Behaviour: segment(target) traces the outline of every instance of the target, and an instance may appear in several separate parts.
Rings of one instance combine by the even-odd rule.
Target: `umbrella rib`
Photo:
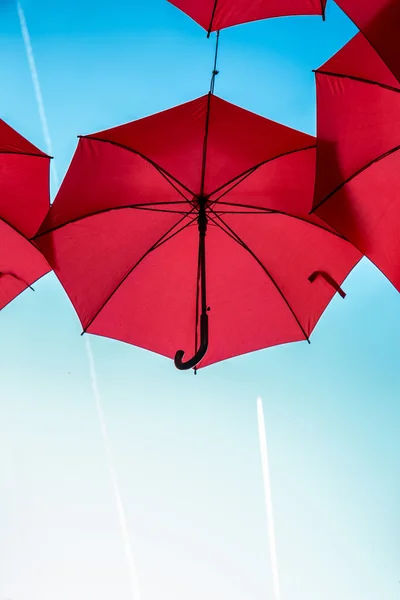
[[[287,156],[293,154],[304,151],[311,150],[316,148],[316,144],[314,144],[309,146],[288,151],[272,157],[265,160],[244,171],[227,182],[223,184],[210,193],[209,198],[233,183],[232,187],[225,191],[217,198],[211,201],[213,203],[219,201],[222,197],[228,193],[243,181],[250,175],[254,173],[258,169],[268,163],[279,159]]]
[[[258,257],[240,237],[224,220],[211,209],[211,210],[224,226],[223,227],[213,219],[212,219],[217,226],[228,235],[248,252],[256,261],[273,284],[276,289],[282,298],[289,309],[297,324],[308,343],[310,343],[310,339],[302,325],[299,319],[295,313],[292,307],[277,283],[271,274],[260,259]]]
[[[157,202],[140,204],[119,206],[106,208],[71,219],[64,223],[57,225],[37,234],[30,239],[35,240],[43,236],[69,225],[91,217],[118,210],[133,209],[145,209],[148,207],[176,204],[188,204],[185,202],[180,202]],[[168,212],[172,214],[183,214],[179,211],[163,211],[154,209],[155,212]],[[185,212],[185,215],[191,214],[193,207],[189,212]]]
[[[400,150],[400,145],[395,147],[369,162],[350,176],[343,182],[339,185],[323,199],[315,206],[314,206],[310,212],[311,215],[342,188],[348,183],[354,179],[358,176],[363,172],[367,170],[371,167],[376,163],[391,155]]]
[[[186,215],[188,214],[188,212],[184,210],[175,210],[161,209],[145,206],[138,206],[131,207],[137,210],[142,210],[161,213],[175,214]]]
[[[326,17],[325,13],[326,9],[326,4],[325,0],[320,0],[321,8],[321,10],[322,20],[325,21]]]
[[[163,172],[163,170],[157,167],[155,167],[156,169],[160,174],[173,188],[189,205],[193,208],[195,207],[193,201],[189,200],[175,184],[170,180],[168,175],[167,174]]]
[[[33,240],[35,238],[29,238],[16,227],[13,225],[8,221],[2,217],[0,217],[0,222],[2,222],[9,227],[19,235],[22,237],[39,252],[39,251]]]
[[[275,211],[261,210],[263,209],[255,210],[242,210],[238,211],[232,210],[225,210],[222,209],[218,210],[214,210],[215,214],[222,215],[255,215],[260,214],[265,215]]]
[[[194,217],[187,223],[181,227],[176,231],[172,233],[168,236],[155,244],[153,248],[152,246],[151,252],[152,251],[157,249],[176,236],[184,230],[192,225],[197,221],[197,215]],[[187,216],[189,215],[184,215]]]
[[[224,202],[220,202],[219,205],[236,206],[242,207],[244,208],[255,209],[259,211],[258,214],[278,214],[301,221],[311,226],[319,228],[326,232],[331,234],[344,240],[344,241],[348,241],[347,238],[336,231],[332,231],[332,230],[325,227],[322,224],[312,223],[305,218],[283,211],[272,209],[262,209],[259,207],[249,205],[232,203]],[[241,214],[237,211],[232,211],[229,213],[224,214]],[[256,212],[251,212],[247,211],[242,214],[257,214]],[[215,214],[217,214],[214,210]]]
[[[207,33],[207,37],[209,37],[211,33],[216,10],[218,2],[218,0],[215,0],[213,8],[210,22],[209,27]]]
[[[113,145],[120,148],[137,155],[142,158],[150,164],[162,175],[163,175],[170,185],[190,204],[191,204],[190,200],[177,188],[173,185],[172,181],[180,186],[193,197],[196,195],[195,193],[166,170],[144,154],[136,150],[118,142],[113,141],[88,135],[89,136],[78,136],[79,138],[106,143]]]
[[[179,220],[171,227],[147,250],[136,262],[102,304],[84,328],[81,335],[87,332],[89,328],[114,295],[132,273],[151,252],[157,249],[187,228],[197,219],[197,215],[187,223],[174,232],[173,231],[184,219],[194,212],[194,208],[192,210]]]
[[[36,158],[53,159],[53,157],[44,153],[37,153],[10,151],[4,150],[0,150],[0,154],[13,155],[29,156],[32,157]]]
[[[214,206],[222,198],[229,193],[239,185],[251,175],[259,168],[257,167],[253,167],[244,174],[242,174],[236,179],[234,183],[229,182],[233,184],[215,199],[211,201],[210,206]],[[230,185],[228,184],[230,183],[226,184],[219,189],[222,189],[226,185]]]
[[[400,88],[392,86],[368,79],[355,76],[332,72],[326,71],[319,69],[313,71],[317,74],[351,80],[367,84],[374,85],[393,92],[400,93]]]

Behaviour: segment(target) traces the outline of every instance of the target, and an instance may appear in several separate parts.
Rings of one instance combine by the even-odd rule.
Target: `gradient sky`
[[[400,442],[399,294],[366,259],[344,283],[347,299],[335,298],[312,335],[312,344],[299,343],[266,350],[212,366],[197,374],[177,372],[170,360],[112,340],[91,337],[102,397],[136,559],[143,600],[273,600],[256,417],[256,397],[263,397],[269,450],[282,600],[399,600],[400,592],[399,492]],[[78,319],[55,277],[49,274],[0,313],[0,600],[132,600],[122,541],[91,386],[89,367]],[[44,98],[58,171],[63,177],[76,147],[76,135],[98,131],[204,95],[208,88],[214,45],[200,28],[164,0],[101,2],[94,0],[23,0]],[[222,32],[216,93],[225,99],[293,127],[315,134],[315,95],[313,71],[354,34],[354,27],[330,0],[325,24],[318,18],[290,18],[253,23]],[[0,116],[45,151],[44,141],[15,6],[11,1],[0,4]]]

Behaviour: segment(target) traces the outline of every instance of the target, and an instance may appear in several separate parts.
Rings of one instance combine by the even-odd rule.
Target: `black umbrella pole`
[[[207,220],[205,204],[205,200],[199,199],[199,214],[198,218],[199,240],[199,260],[200,272],[201,294],[200,336],[200,345],[197,351],[193,357],[187,361],[183,361],[184,354],[184,350],[178,350],[175,355],[174,362],[177,369],[182,370],[187,370],[195,367],[204,357],[207,351],[209,339],[207,302],[206,285],[206,269],[205,242],[207,226]]]

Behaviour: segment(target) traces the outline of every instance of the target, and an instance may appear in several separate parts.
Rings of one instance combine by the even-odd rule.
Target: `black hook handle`
[[[182,350],[178,350],[175,355],[174,362],[176,368],[180,370],[188,370],[195,367],[204,357],[207,351],[208,347],[208,339],[209,335],[208,326],[208,317],[207,313],[202,313],[200,319],[200,345],[197,351],[193,357],[187,361],[183,361],[184,353],[186,353]]]

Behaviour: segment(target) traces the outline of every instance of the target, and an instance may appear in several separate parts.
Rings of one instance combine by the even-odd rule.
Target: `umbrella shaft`
[[[205,356],[208,348],[208,313],[206,290],[206,260],[205,251],[206,253],[205,243],[207,224],[206,205],[207,199],[201,196],[198,199],[198,218],[199,240],[199,249],[198,278],[200,278],[201,290],[201,304],[200,327],[200,346],[195,351],[195,355],[190,359],[184,362],[184,350],[178,350],[175,355],[174,362],[176,367],[180,370],[185,370],[193,368],[197,371],[197,366]],[[198,310],[198,295],[196,299],[196,348],[197,346]]]
[[[199,202],[198,229],[199,229],[199,262],[200,272],[201,294],[201,314],[206,314],[207,312],[206,278],[206,257],[205,255],[206,251],[205,242],[207,227],[206,200],[200,197]]]

